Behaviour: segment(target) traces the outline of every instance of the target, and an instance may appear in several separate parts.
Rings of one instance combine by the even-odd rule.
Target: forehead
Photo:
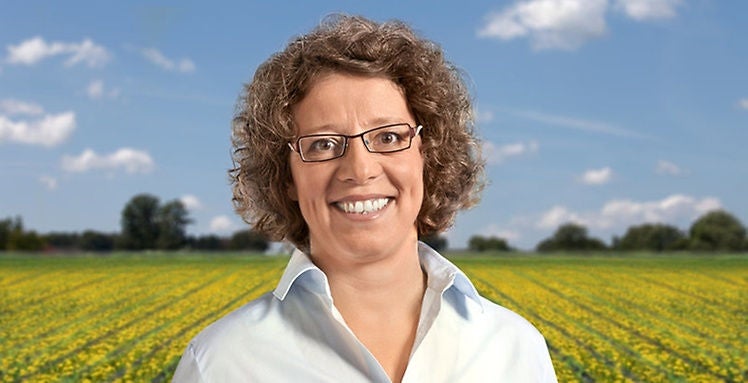
[[[402,89],[395,83],[387,78],[335,73],[330,73],[320,77],[311,84],[304,98],[292,107],[292,117],[298,134],[310,134],[331,132],[351,134],[386,124],[404,122],[412,124],[415,122]]]

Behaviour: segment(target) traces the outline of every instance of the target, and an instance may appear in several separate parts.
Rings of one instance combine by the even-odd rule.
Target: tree
[[[185,226],[193,221],[189,219],[187,210],[181,202],[177,200],[161,205],[157,197],[147,194],[140,194],[132,198],[123,209],[121,221],[122,231],[119,240],[118,247],[135,250],[152,249],[156,248],[170,250],[177,249],[184,246],[187,242]]]
[[[432,248],[437,251],[441,251],[447,249],[448,242],[446,237],[438,234],[439,233],[436,233],[420,238],[420,240],[428,245]]]
[[[617,242],[615,248],[623,250],[647,250],[660,252],[668,250],[673,250],[682,249],[685,238],[685,234],[676,227],[664,224],[641,224],[643,225],[633,226],[628,228],[624,236]]]
[[[88,230],[83,232],[80,237],[79,244],[81,250],[101,252],[110,251],[114,248],[116,235],[103,233],[91,230]]]
[[[604,250],[606,247],[602,241],[596,238],[588,237],[587,230],[584,226],[573,223],[567,223],[560,226],[551,238],[546,239],[540,242],[537,246],[537,251],[543,252],[556,251],[577,251]]]
[[[250,230],[240,230],[233,234],[229,242],[229,248],[233,250],[246,250],[259,251],[263,252],[269,248],[269,244],[267,240],[257,232]]]
[[[48,246],[53,250],[75,251],[79,248],[80,235],[77,233],[55,232],[51,232],[42,236]]]
[[[22,229],[22,223],[20,217],[16,217],[14,218],[7,218],[0,221],[0,250],[4,250],[8,249],[8,245],[11,237],[11,234],[17,230]]]
[[[210,235],[207,235],[195,237],[188,237],[188,243],[191,248],[201,250],[223,250],[225,247],[224,240],[220,237],[211,233]]]
[[[158,210],[157,218],[158,232],[157,247],[160,249],[173,250],[183,247],[186,243],[186,225],[192,222],[188,216],[188,212],[181,201],[175,200],[161,206]]]
[[[121,223],[121,228],[120,247],[133,250],[155,249],[159,235],[159,225],[158,221],[159,201],[157,197],[147,194],[140,194],[133,197],[126,205],[122,212]]]
[[[479,235],[475,235],[469,238],[468,244],[469,250],[478,252],[489,251],[510,251],[512,247],[510,247],[505,239],[494,236],[488,237],[487,238]]]
[[[696,220],[689,230],[690,238],[691,248],[695,250],[718,251],[736,251],[745,250],[746,236],[746,229],[738,219],[729,213],[723,210],[717,210],[705,214]]]
[[[8,246],[8,250],[35,251],[40,251],[44,249],[46,245],[44,239],[40,236],[34,231],[30,231],[26,232],[20,232],[12,234]]]
[[[23,223],[21,217],[17,216],[14,218],[10,218],[0,221],[0,250],[40,251],[44,249],[45,245],[45,240],[34,231],[24,232]]]

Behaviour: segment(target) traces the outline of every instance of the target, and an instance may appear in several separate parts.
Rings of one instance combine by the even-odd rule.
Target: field
[[[571,256],[544,257],[532,256],[490,257],[457,256],[452,259],[469,275],[482,295],[525,316],[545,334],[560,382],[748,382],[748,256],[672,256],[589,257]],[[288,259],[252,256],[167,255],[161,254],[59,257],[0,254],[0,382],[168,381],[189,339],[208,323],[274,287]]]

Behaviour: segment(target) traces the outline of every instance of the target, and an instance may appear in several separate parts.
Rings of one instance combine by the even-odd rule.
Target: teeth
[[[380,210],[386,206],[389,201],[389,198],[377,198],[379,199],[374,199],[362,201],[348,202],[341,202],[337,203],[338,207],[347,213],[366,214],[372,213]]]

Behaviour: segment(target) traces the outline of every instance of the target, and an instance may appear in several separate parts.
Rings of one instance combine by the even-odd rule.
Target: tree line
[[[101,252],[117,250],[183,250],[187,249],[217,251],[222,250],[242,250],[265,251],[270,247],[269,241],[259,234],[251,230],[241,230],[224,237],[212,234],[195,236],[187,235],[186,228],[192,221],[187,210],[180,200],[174,200],[163,203],[155,196],[148,194],[138,194],[128,201],[121,213],[121,232],[111,233],[88,230],[81,232],[55,232],[40,234],[32,230],[26,230],[20,217],[0,219],[0,250],[39,251],[92,251]],[[672,225],[657,223],[648,223],[629,227],[622,237],[614,236],[609,246],[602,240],[589,235],[586,226],[574,223],[567,223],[559,226],[552,236],[539,242],[534,250],[541,253],[563,251],[652,251],[656,252],[681,251],[748,252],[748,239],[745,226],[734,216],[725,210],[715,210],[702,215],[685,232]],[[492,251],[515,251],[505,238],[475,235],[469,239],[468,249],[475,252]],[[447,239],[440,234],[419,238],[437,250],[444,250],[448,247]]]
[[[698,218],[685,233],[673,225],[657,223],[648,223],[629,227],[622,237],[614,236],[610,245],[598,238],[589,236],[587,228],[581,224],[567,223],[559,226],[552,236],[537,243],[535,250],[540,253],[567,251],[603,251],[607,250],[624,251],[647,251],[656,252],[679,251],[718,252],[748,252],[748,239],[745,226],[734,216],[725,210],[716,210],[707,213]],[[504,239],[495,237],[472,236],[468,243],[470,251],[509,251],[514,250]]]
[[[193,236],[186,233],[186,226],[192,223],[187,210],[181,201],[175,200],[163,203],[155,196],[148,194],[138,194],[128,201],[121,213],[120,232],[111,233],[89,230],[79,232],[52,232],[41,235],[35,231],[25,229],[21,217],[0,219],[0,250],[31,251],[85,251],[104,252],[116,250],[136,251],[141,250],[183,250],[187,249],[216,251],[223,250],[242,250],[265,251],[271,244],[259,234],[250,230],[239,230],[228,236],[218,236],[213,234]]]

